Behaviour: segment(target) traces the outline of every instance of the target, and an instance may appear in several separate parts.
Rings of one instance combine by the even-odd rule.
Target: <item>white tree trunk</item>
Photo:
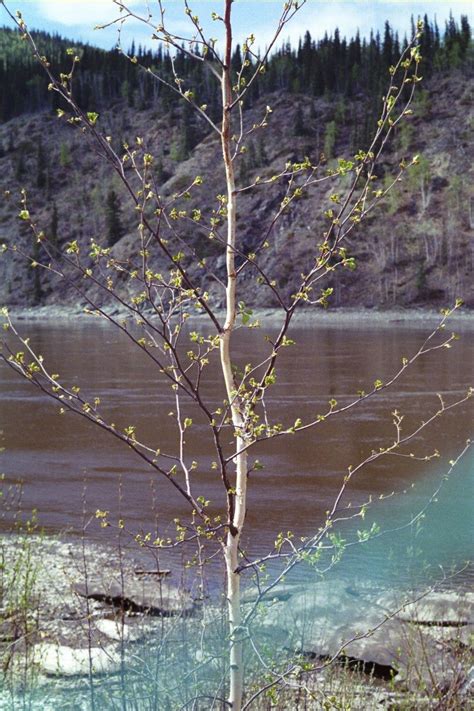
[[[236,318],[236,282],[235,259],[236,231],[236,211],[237,203],[235,189],[235,180],[232,156],[231,121],[232,86],[231,81],[232,34],[231,27],[231,0],[227,0],[224,21],[226,32],[225,64],[222,77],[222,99],[223,105],[222,128],[222,148],[226,174],[227,204],[227,229],[226,262],[227,279],[226,290],[226,318],[220,342],[221,365],[226,387],[227,398],[231,406],[231,412],[235,438],[236,451],[242,450],[245,441],[244,436],[245,424],[241,406],[240,398],[236,397],[236,389],[232,369],[230,344]],[[234,460],[236,466],[234,491],[230,493],[228,531],[224,549],[227,583],[227,599],[229,634],[229,664],[230,686],[228,700],[233,711],[240,711],[242,705],[243,687],[243,672],[240,585],[240,574],[237,570],[238,564],[238,548],[246,511],[246,494],[248,470],[246,453],[240,453]]]

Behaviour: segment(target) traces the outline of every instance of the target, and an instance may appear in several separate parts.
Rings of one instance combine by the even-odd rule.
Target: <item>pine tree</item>
[[[109,246],[113,246],[123,236],[124,232],[120,215],[120,205],[118,197],[116,193],[113,189],[110,189],[107,196],[105,213],[107,241]]]
[[[53,247],[57,248],[58,244],[58,212],[56,202],[53,202],[52,209],[51,219],[49,233],[49,240]]]
[[[46,156],[43,145],[41,140],[39,140],[37,150],[37,165],[36,186],[41,189],[46,187],[47,179],[47,163]]]
[[[14,170],[15,178],[19,183],[23,178],[26,172],[25,157],[25,149],[22,143],[20,146],[15,159]]]
[[[324,147],[323,151],[327,160],[331,159],[334,155],[334,150],[336,141],[337,131],[337,126],[335,120],[329,122],[326,126],[324,140]]]
[[[262,166],[268,164],[268,158],[266,150],[264,141],[262,137],[259,137],[256,142],[256,162],[257,166]]]
[[[193,111],[190,105],[186,102],[183,107],[182,120],[181,148],[184,158],[187,158],[197,142],[196,133],[193,121],[194,117]]]
[[[461,52],[463,57],[465,56],[471,40],[471,30],[467,15],[461,15],[461,34],[460,38]]]
[[[382,55],[383,63],[385,68],[389,67],[394,61],[393,42],[392,30],[388,21],[386,20],[384,30],[384,38],[383,42]]]
[[[70,149],[67,143],[62,142],[60,146],[60,153],[59,160],[61,167],[66,168],[71,164],[71,156]]]
[[[294,119],[293,130],[295,136],[302,136],[306,134],[306,129],[304,121],[304,117],[301,105],[298,104],[295,115]]]

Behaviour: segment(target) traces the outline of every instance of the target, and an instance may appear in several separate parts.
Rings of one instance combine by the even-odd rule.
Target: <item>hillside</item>
[[[472,168],[474,162],[472,96],[474,74],[470,41],[463,23],[451,45],[447,28],[443,41],[433,29],[430,44],[426,48],[425,77],[416,99],[413,116],[397,131],[377,175],[383,185],[403,157],[421,154],[420,162],[351,238],[346,249],[356,258],[357,270],[332,272],[327,285],[334,288],[332,303],[337,306],[444,305],[459,297],[474,308],[474,202]],[[0,240],[7,246],[18,245],[17,252],[7,251],[0,260],[0,303],[11,305],[77,303],[76,291],[38,268],[33,269],[18,252],[25,251],[36,262],[45,257],[17,216],[21,189],[28,191],[28,207],[36,222],[62,250],[72,239],[87,245],[92,238],[105,245],[113,243],[112,254],[123,261],[134,259],[139,250],[134,212],[117,178],[113,177],[82,134],[54,116],[50,99],[37,77],[36,104],[7,111],[0,126],[0,188],[10,193],[0,206]],[[271,62],[260,92],[254,92],[245,115],[250,124],[260,122],[268,104],[273,108],[266,128],[254,134],[237,166],[240,187],[279,172],[287,161],[301,161],[306,155],[315,163],[324,152],[330,168],[336,156],[350,158],[364,143],[374,122],[387,63],[400,51],[397,38],[390,34],[359,45],[360,56],[351,75],[344,69],[357,48],[357,38],[341,47],[336,35],[317,46],[307,37],[298,50],[282,49]],[[142,136],[147,151],[155,157],[154,176],[164,197],[184,190],[198,174],[204,179],[197,198],[183,199],[183,209],[200,208],[203,214],[210,214],[222,189],[218,142],[189,113],[189,108],[161,94],[154,97],[142,82],[130,79],[130,66],[122,56],[89,49],[94,60],[86,70],[82,89],[85,105],[100,108],[100,127],[117,148]],[[324,230],[324,218],[334,187],[317,186],[305,193],[275,229],[263,262],[289,299],[300,273],[305,271]],[[243,251],[250,252],[267,229],[272,211],[285,194],[285,183],[277,182],[269,188],[262,186],[241,194],[240,244]],[[187,268],[192,274],[200,274],[196,256],[213,261],[219,277],[224,271],[224,256],[195,223],[181,234],[188,251]],[[272,305],[271,292],[256,292],[250,271],[238,297],[250,305]],[[222,287],[199,276],[212,299],[220,305],[223,299]],[[21,56],[13,49],[5,32],[0,47],[4,57]],[[378,50],[377,69],[369,75],[370,54]],[[92,285],[88,294],[100,301],[105,297]],[[98,77],[114,79],[106,92]],[[67,56],[64,42],[58,51],[58,63]],[[204,76],[198,78],[202,93],[206,91]],[[116,73],[104,74],[108,61]],[[333,67],[333,77],[326,75],[328,66]],[[333,92],[328,90],[330,80],[336,85]],[[124,282],[120,288],[125,291],[132,288]],[[97,95],[84,89],[93,85]]]

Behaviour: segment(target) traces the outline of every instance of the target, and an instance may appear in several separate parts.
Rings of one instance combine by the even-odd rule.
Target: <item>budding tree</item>
[[[448,309],[440,325],[385,383],[375,379],[373,388],[342,404],[332,399],[325,410],[307,421],[283,422],[267,403],[267,393],[275,387],[277,362],[283,349],[296,347],[288,332],[298,309],[327,307],[332,291],[326,283],[332,272],[356,267],[346,245],[349,235],[356,240],[360,224],[418,161],[402,162],[390,178],[378,183],[376,169],[394,131],[407,117],[418,80],[420,26],[414,39],[389,71],[388,84],[373,139],[352,158],[329,163],[322,155],[315,163],[306,157],[284,163],[278,172],[243,184],[236,177],[238,163],[256,133],[263,131],[272,118],[272,107],[266,106],[258,122],[250,121],[244,106],[250,89],[264,72],[271,51],[286,26],[305,1],[285,3],[264,55],[258,53],[253,35],[243,41],[240,65],[234,66],[233,0],[224,0],[222,14],[213,13],[213,19],[223,30],[224,48],[220,53],[215,40],[208,38],[199,19],[184,0],[190,33],[183,37],[169,26],[163,0],[157,0],[157,17],[149,10],[143,17],[121,0],[114,0],[119,14],[113,22],[121,30],[128,18],[149,25],[154,40],[171,49],[173,78],[160,76],[151,68],[142,69],[175,94],[205,122],[219,142],[223,184],[208,215],[199,205],[199,191],[206,188],[199,174],[171,195],[163,196],[154,168],[155,159],[144,136],[116,151],[113,138],[101,129],[101,118],[95,111],[84,111],[74,98],[73,77],[80,69],[80,57],[71,49],[71,66],[58,77],[53,74],[47,57],[42,55],[20,14],[15,18],[19,29],[48,76],[50,90],[62,97],[58,117],[83,133],[85,144],[102,158],[123,184],[138,222],[135,253],[126,261],[118,260],[106,239],[92,239],[89,246],[73,240],[61,251],[30,210],[27,193],[22,191],[19,218],[28,225],[41,253],[34,264],[63,280],[88,303],[87,311],[105,319],[127,337],[166,381],[174,396],[174,421],[179,444],[175,452],[158,442],[144,441],[132,423],[121,429],[110,420],[105,402],[62,380],[19,332],[5,308],[6,335],[1,360],[59,404],[60,412],[72,411],[121,442],[180,494],[188,509],[188,518],[178,521],[175,539],[159,534],[145,544],[158,549],[172,549],[193,543],[220,550],[225,565],[228,636],[227,705],[235,711],[243,708],[245,694],[243,652],[251,636],[250,625],[255,608],[243,615],[240,584],[245,573],[256,574],[260,598],[300,561],[309,560],[316,565],[324,547],[337,546],[330,537],[338,520],[361,512],[343,510],[342,497],[350,482],[367,464],[395,453],[406,453],[411,441],[431,422],[456,404],[441,401],[435,412],[410,431],[401,430],[402,415],[394,411],[394,440],[350,469],[324,522],[315,522],[315,534],[299,542],[276,532],[275,548],[256,560],[242,555],[241,544],[248,505],[249,472],[262,466],[251,457],[256,444],[277,438],[293,437],[323,426],[325,421],[352,410],[392,386],[414,362],[433,351],[450,345],[455,335],[442,335]],[[294,202],[321,184],[333,185],[324,227],[307,262],[294,266],[301,279],[298,288],[287,299],[266,264],[266,254],[274,248],[275,230],[283,216],[290,215]],[[257,288],[270,291],[281,318],[276,336],[265,338],[267,353],[263,359],[237,367],[232,349],[237,329],[262,327],[240,298],[239,285],[249,273]],[[238,224],[243,193],[268,189],[278,183],[284,195],[250,253],[240,238]],[[195,472],[200,466],[186,441],[187,432],[198,421],[207,425],[212,470],[222,489],[222,501],[208,502],[199,490]],[[176,58],[180,53],[203,68],[220,87],[220,116],[209,115],[208,108],[180,72]],[[225,395],[217,409],[205,392],[207,371],[218,366]],[[257,577],[263,563],[272,559],[282,561],[281,575],[269,583]],[[225,306],[223,314],[209,295],[211,283],[221,290]],[[222,254],[225,258],[225,279],[220,274],[215,263]],[[116,303],[127,317],[114,316],[109,304]],[[219,248],[206,258],[208,241]],[[98,512],[103,521],[110,524],[106,512]],[[13,345],[15,337],[22,343],[19,350]],[[190,240],[191,228],[200,240]]]

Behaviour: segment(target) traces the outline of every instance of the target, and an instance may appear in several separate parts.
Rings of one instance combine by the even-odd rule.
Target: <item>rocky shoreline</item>
[[[6,535],[0,543],[2,562],[0,623],[0,644],[5,679],[9,679],[0,705],[3,709],[27,660],[36,688],[50,689],[52,682],[77,684],[80,679],[111,677],[136,660],[153,640],[170,638],[177,649],[184,628],[198,664],[202,666],[207,656],[215,661],[215,652],[195,643],[197,633],[222,622],[222,610],[217,603],[195,599],[164,576],[148,571],[137,571],[136,562],[105,546],[77,540],[60,540],[46,537]],[[367,676],[362,695],[367,706],[368,693],[387,700],[392,694],[425,693],[438,695],[454,691],[468,703],[474,699],[474,593],[451,590],[435,590],[408,594],[364,585],[348,585],[336,580],[324,580],[308,585],[277,585],[261,598],[250,588],[244,592],[244,609],[255,644],[272,648],[275,654],[307,660],[322,670],[315,677],[320,685],[328,676],[328,659],[355,668]]]
[[[349,307],[324,310],[320,308],[303,308],[296,312],[293,318],[293,325],[302,327],[320,324],[326,326],[344,326],[420,328],[420,327],[433,328],[441,321],[440,311],[432,308],[403,308],[385,309]],[[90,319],[97,320],[96,315],[86,312],[82,306],[50,305],[20,308],[12,307],[8,309],[13,320],[38,322],[39,321]],[[457,311],[448,319],[448,326],[462,330],[474,330],[474,310],[462,309]],[[279,309],[267,308],[255,308],[252,315],[263,324],[279,323],[282,317]],[[131,313],[112,307],[105,307],[104,311],[115,318],[129,318]],[[192,320],[206,320],[204,315],[193,315]],[[225,317],[224,312],[216,311],[217,316]]]
[[[0,608],[1,629],[0,646],[17,646],[22,652],[24,645],[23,628],[30,626],[29,643],[33,645],[34,656],[46,673],[68,676],[82,674],[83,668],[73,660],[81,656],[78,650],[104,647],[104,660],[108,657],[110,642],[124,638],[139,639],[126,627],[119,633],[117,618],[138,621],[146,618],[149,627],[153,627],[153,618],[189,613],[194,605],[190,596],[173,587],[163,577],[151,575],[137,575],[135,561],[108,547],[75,539],[67,540],[45,537],[7,535],[0,542],[2,557],[2,604]],[[56,668],[51,668],[52,646],[76,651],[69,654],[69,666],[59,656]]]

